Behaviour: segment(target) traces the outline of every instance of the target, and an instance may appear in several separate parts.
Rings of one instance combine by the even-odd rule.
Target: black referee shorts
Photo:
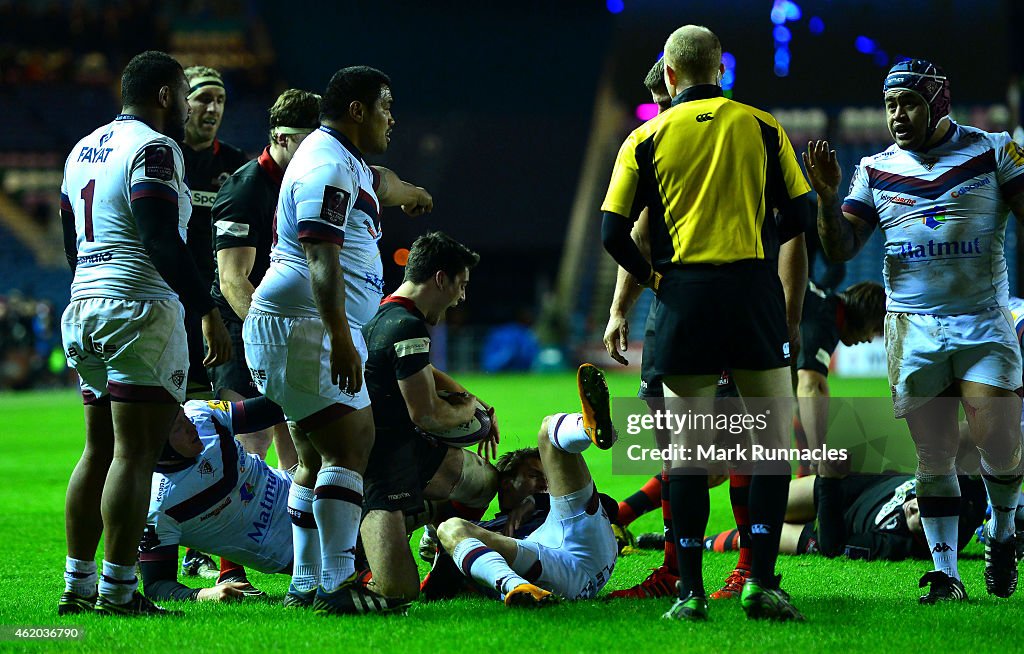
[[[722,265],[701,265],[678,266],[665,270],[659,287],[654,334],[655,346],[652,374],[658,377],[673,375],[719,375],[723,369],[766,370],[788,367],[789,363],[789,345],[783,289],[777,273],[775,262],[762,260],[746,260]]]
[[[372,510],[401,511],[408,515],[419,514],[423,509],[423,490],[440,467],[448,451],[448,446],[432,443],[416,433],[390,429],[381,429],[376,431],[375,441],[371,451],[364,477],[363,509],[364,514]]]

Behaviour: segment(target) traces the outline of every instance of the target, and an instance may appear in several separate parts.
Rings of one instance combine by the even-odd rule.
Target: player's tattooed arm
[[[375,191],[378,198],[383,206],[401,206],[408,215],[415,216],[432,211],[432,196],[423,188],[404,181],[395,173],[387,168],[379,166],[372,166],[379,179],[378,185]]]
[[[817,225],[824,252],[833,261],[847,261],[857,254],[869,238],[874,226],[857,217],[842,211],[838,190],[842,177],[835,150],[831,150],[828,141],[808,142],[808,149],[802,156],[809,182],[818,196],[818,208]]]

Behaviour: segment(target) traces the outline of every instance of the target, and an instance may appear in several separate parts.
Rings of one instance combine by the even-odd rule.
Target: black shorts
[[[224,318],[224,323],[230,337],[232,349],[232,358],[225,364],[206,369],[216,397],[220,397],[221,390],[227,389],[235,392],[246,398],[253,398],[259,395],[246,362],[242,332],[243,322],[236,317],[223,314]]]
[[[720,374],[723,369],[770,370],[789,366],[789,346],[783,290],[773,261],[746,260],[718,266],[704,264],[667,269],[660,283],[655,321],[655,347],[652,374],[658,376]]]
[[[638,393],[638,397],[646,400],[664,397],[664,389],[660,377],[653,372],[653,362],[656,345],[654,328],[657,297],[651,304],[650,312],[646,321],[641,362],[641,384]],[[716,398],[731,398],[740,397],[731,375],[728,370],[722,370],[716,389]]]
[[[373,510],[400,511],[410,516],[423,511],[423,490],[438,470],[451,447],[434,444],[414,432],[384,429],[377,432],[364,477],[363,514]]]
[[[205,357],[205,346],[202,331],[202,316],[185,311],[185,326],[189,358],[187,393],[190,397],[196,394],[209,393],[211,389],[210,382],[206,369],[203,364]]]

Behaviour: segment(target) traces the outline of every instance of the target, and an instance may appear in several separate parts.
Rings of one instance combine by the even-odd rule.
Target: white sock
[[[986,525],[985,535],[1003,543],[1012,538],[1015,532],[1015,516],[1017,512],[1017,505],[1021,492],[1021,476],[1001,474],[993,470],[982,455],[981,461],[983,481],[987,492],[991,511],[991,518]]]
[[[945,573],[951,577],[959,579],[957,561],[958,529],[959,515],[954,516],[932,517],[921,517],[922,524],[931,552],[934,568]]]
[[[468,538],[457,544],[452,554],[455,563],[465,575],[472,578],[484,586],[494,589],[503,596],[519,585],[529,583],[514,572],[502,556],[475,538]]]
[[[362,509],[363,478],[358,473],[338,466],[321,468],[317,476],[313,509],[319,531],[322,562],[321,585],[326,592],[333,591],[354,572],[354,555]]]
[[[65,582],[65,590],[83,597],[90,597],[95,594],[98,580],[97,571],[97,563],[93,560],[82,560],[66,557],[66,564],[64,576]]]
[[[582,415],[578,413],[571,414],[556,414],[548,421],[548,436],[551,443],[558,449],[571,454],[579,454],[586,450],[592,443],[584,429]]]
[[[102,574],[100,578],[98,590],[99,594],[115,604],[124,604],[130,601],[137,588],[138,584],[134,565],[117,565],[104,560],[102,564]]]
[[[293,483],[290,488],[288,499],[288,512],[292,522],[293,548],[294,553],[292,583],[296,590],[305,592],[316,588],[320,583],[322,563],[321,559],[320,536],[313,510],[314,502],[314,490]]]

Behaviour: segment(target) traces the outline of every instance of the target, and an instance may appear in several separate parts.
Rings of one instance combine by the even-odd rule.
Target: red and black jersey
[[[232,174],[250,160],[243,151],[231,145],[215,139],[213,145],[203,150],[197,151],[186,145],[182,147],[185,166],[185,181],[191,192],[192,206],[192,214],[187,233],[187,245],[199,269],[205,284],[211,285],[215,277],[211,211],[219,190]]]
[[[248,278],[254,288],[258,286],[270,265],[270,253],[274,236],[274,217],[284,172],[270,155],[269,145],[257,159],[247,162],[225,181],[217,194],[211,213],[213,228],[214,281],[211,293],[222,315],[227,318],[235,315],[221,291],[216,256],[220,250],[242,247],[253,247],[256,251],[254,264]]]

